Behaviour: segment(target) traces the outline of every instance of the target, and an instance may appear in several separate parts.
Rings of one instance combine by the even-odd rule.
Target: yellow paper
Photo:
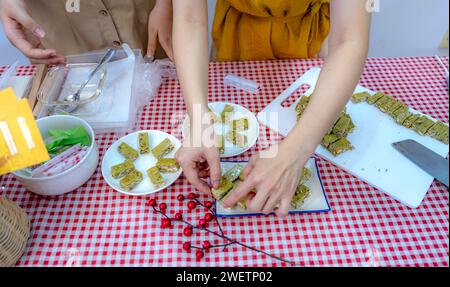
[[[17,99],[12,89],[8,89],[0,92],[0,156],[3,162],[0,166],[0,175],[12,172],[44,162],[49,160],[49,156],[42,138],[27,100],[17,100]]]

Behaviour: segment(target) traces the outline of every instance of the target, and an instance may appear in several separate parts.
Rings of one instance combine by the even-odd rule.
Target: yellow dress
[[[329,0],[218,0],[212,34],[216,50],[216,60],[221,61],[256,60],[299,58],[309,58],[317,56],[330,30]]]

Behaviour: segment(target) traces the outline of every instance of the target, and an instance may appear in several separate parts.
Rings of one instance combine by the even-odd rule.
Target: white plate
[[[157,188],[155,187],[147,176],[147,170],[155,166],[158,160],[150,153],[145,155],[140,155],[138,159],[134,162],[136,169],[143,173],[144,179],[140,184],[130,191],[126,191],[120,188],[119,184],[120,180],[114,179],[111,175],[111,167],[124,162],[125,158],[117,151],[119,145],[123,142],[128,144],[135,149],[138,150],[138,134],[142,132],[146,132],[149,134],[150,142],[150,146],[152,149],[168,137],[175,147],[174,151],[173,151],[164,158],[174,158],[177,150],[181,147],[180,141],[173,136],[161,131],[152,130],[148,131],[142,131],[127,135],[114,143],[108,150],[104,156],[102,163],[102,174],[107,183],[114,189],[119,192],[127,195],[140,196],[152,194],[165,189],[172,185],[182,174],[181,168],[179,172],[171,174],[162,174],[166,183],[165,187]]]
[[[319,171],[317,166],[317,162],[315,158],[311,158],[305,166],[311,170],[311,178],[305,183],[311,190],[311,195],[306,199],[304,204],[298,209],[291,209],[289,213],[291,214],[308,213],[316,213],[327,212],[331,211],[328,199],[321,180]],[[223,208],[221,204],[216,201],[216,213],[218,217],[236,217],[262,215],[258,214],[252,213],[246,210],[241,209],[237,207],[234,209],[227,209]],[[222,162],[222,170],[224,174],[236,165],[239,164],[246,166],[247,162]]]
[[[248,136],[248,145],[244,148],[240,148],[235,146],[231,143],[225,140],[225,153],[220,158],[227,158],[234,157],[240,155],[244,153],[253,147],[256,143],[259,136],[259,124],[257,120],[255,115],[247,109],[239,105],[231,103],[219,102],[209,104],[210,109],[220,116],[225,106],[228,105],[232,106],[236,109],[231,119],[248,118],[249,122],[249,129],[241,134]],[[224,135],[228,132],[229,128],[226,124],[215,124],[214,128],[217,135]],[[185,136],[189,131],[190,127],[189,116],[187,116],[184,121],[182,130],[183,138],[185,138]]]

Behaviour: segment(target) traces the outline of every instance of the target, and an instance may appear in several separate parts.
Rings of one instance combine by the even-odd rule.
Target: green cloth
[[[78,144],[82,146],[86,146],[86,147],[90,146],[91,142],[90,138],[86,130],[83,126],[78,126],[74,128],[67,130],[49,130],[48,135],[49,133],[50,139],[45,146],[50,154],[58,154],[71,147]]]

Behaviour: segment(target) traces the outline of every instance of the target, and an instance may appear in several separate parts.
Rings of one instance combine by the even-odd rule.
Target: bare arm
[[[173,36],[174,56],[182,91],[191,123],[190,135],[184,141],[183,146],[177,154],[177,158],[188,180],[199,190],[203,192],[210,192],[210,187],[201,179],[209,174],[213,186],[218,188],[221,178],[220,157],[218,148],[205,142],[204,134],[211,130],[211,123],[201,123],[208,111],[208,81],[209,61],[207,0],[173,0],[174,22]]]
[[[173,0],[174,20],[173,40],[175,60],[183,95],[185,99],[189,115],[193,116],[193,108],[195,104],[201,105],[203,108],[207,108],[208,98],[208,68],[209,60],[208,37],[208,26],[207,3],[205,0]]]
[[[353,93],[361,75],[367,55],[368,49],[371,16],[365,9],[366,0],[331,0],[331,23],[329,55],[324,64],[316,89],[309,105],[302,118],[290,136],[293,142],[302,144],[297,146],[299,153],[312,154],[325,134],[329,129],[345,106]]]
[[[272,158],[256,157],[252,159],[244,172],[247,178],[224,202],[225,207],[232,207],[241,199],[249,195],[253,190],[257,189],[257,194],[249,200],[248,205],[251,211],[269,213],[280,203],[280,207],[275,211],[278,215],[283,217],[287,215],[290,208],[291,201],[296,189],[302,169],[342,110],[353,93],[355,87],[359,80],[367,56],[371,17],[365,6],[367,0],[331,0],[331,25],[329,55],[322,70],[315,92],[307,109],[293,131],[278,147],[277,155]]]

